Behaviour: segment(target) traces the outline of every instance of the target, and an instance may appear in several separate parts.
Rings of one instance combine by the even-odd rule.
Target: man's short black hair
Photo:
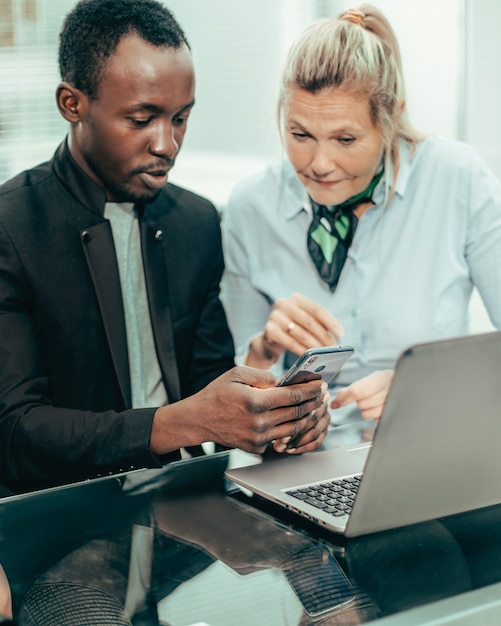
[[[190,48],[184,33],[171,11],[155,0],[81,0],[66,17],[60,34],[59,65],[62,80],[72,84],[92,99],[96,98],[102,72],[110,56],[114,54],[119,43],[123,36],[129,33],[136,34],[146,41],[156,46],[171,47],[177,49],[185,45]]]

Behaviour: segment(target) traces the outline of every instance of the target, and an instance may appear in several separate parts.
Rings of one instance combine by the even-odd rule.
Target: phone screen
[[[300,356],[278,383],[279,386],[293,384],[322,379],[329,384],[345,363],[354,353],[353,347],[349,346],[333,346],[329,347],[310,349]]]

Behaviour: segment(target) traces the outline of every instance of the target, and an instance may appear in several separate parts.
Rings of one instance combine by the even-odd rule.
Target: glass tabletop
[[[501,579],[501,507],[497,506],[354,539],[345,540],[246,494],[224,479],[224,471],[239,453],[234,451],[186,460],[143,475],[144,479],[125,484],[122,475],[0,500],[0,560],[10,580],[17,624],[88,625],[242,626],[386,623],[386,619],[404,618],[415,607],[427,607],[440,600],[463,597],[474,590],[487,589]]]

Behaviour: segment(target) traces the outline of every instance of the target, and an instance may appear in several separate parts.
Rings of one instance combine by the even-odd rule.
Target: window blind
[[[20,171],[50,157],[65,132],[65,124],[58,114],[55,104],[55,88],[59,80],[57,65],[58,34],[64,16],[73,3],[62,0],[0,0],[0,182]]]

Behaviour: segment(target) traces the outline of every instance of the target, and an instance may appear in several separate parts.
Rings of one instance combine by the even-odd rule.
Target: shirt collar
[[[53,168],[56,175],[62,184],[69,192],[74,197],[87,209],[103,216],[106,199],[106,195],[103,189],[93,182],[84,172],[74,160],[70,153],[66,139],[59,147],[56,152],[53,159]]]
[[[394,192],[402,198],[405,194],[409,179],[411,170],[411,162],[413,155],[413,149],[406,141],[400,141],[399,146],[399,169]]]
[[[293,219],[303,210],[312,216],[312,209],[308,194],[306,189],[300,181],[289,159],[285,157],[282,163],[282,168],[281,177],[283,185],[284,199],[284,215],[287,220]]]
[[[411,170],[412,150],[411,146],[406,141],[399,141],[399,168],[396,181],[394,185],[394,194],[402,198],[405,194]],[[392,184],[394,173],[393,163],[389,168],[376,188],[374,195],[374,203],[384,205],[386,190],[386,181],[390,180],[390,188],[389,193],[391,193]]]

